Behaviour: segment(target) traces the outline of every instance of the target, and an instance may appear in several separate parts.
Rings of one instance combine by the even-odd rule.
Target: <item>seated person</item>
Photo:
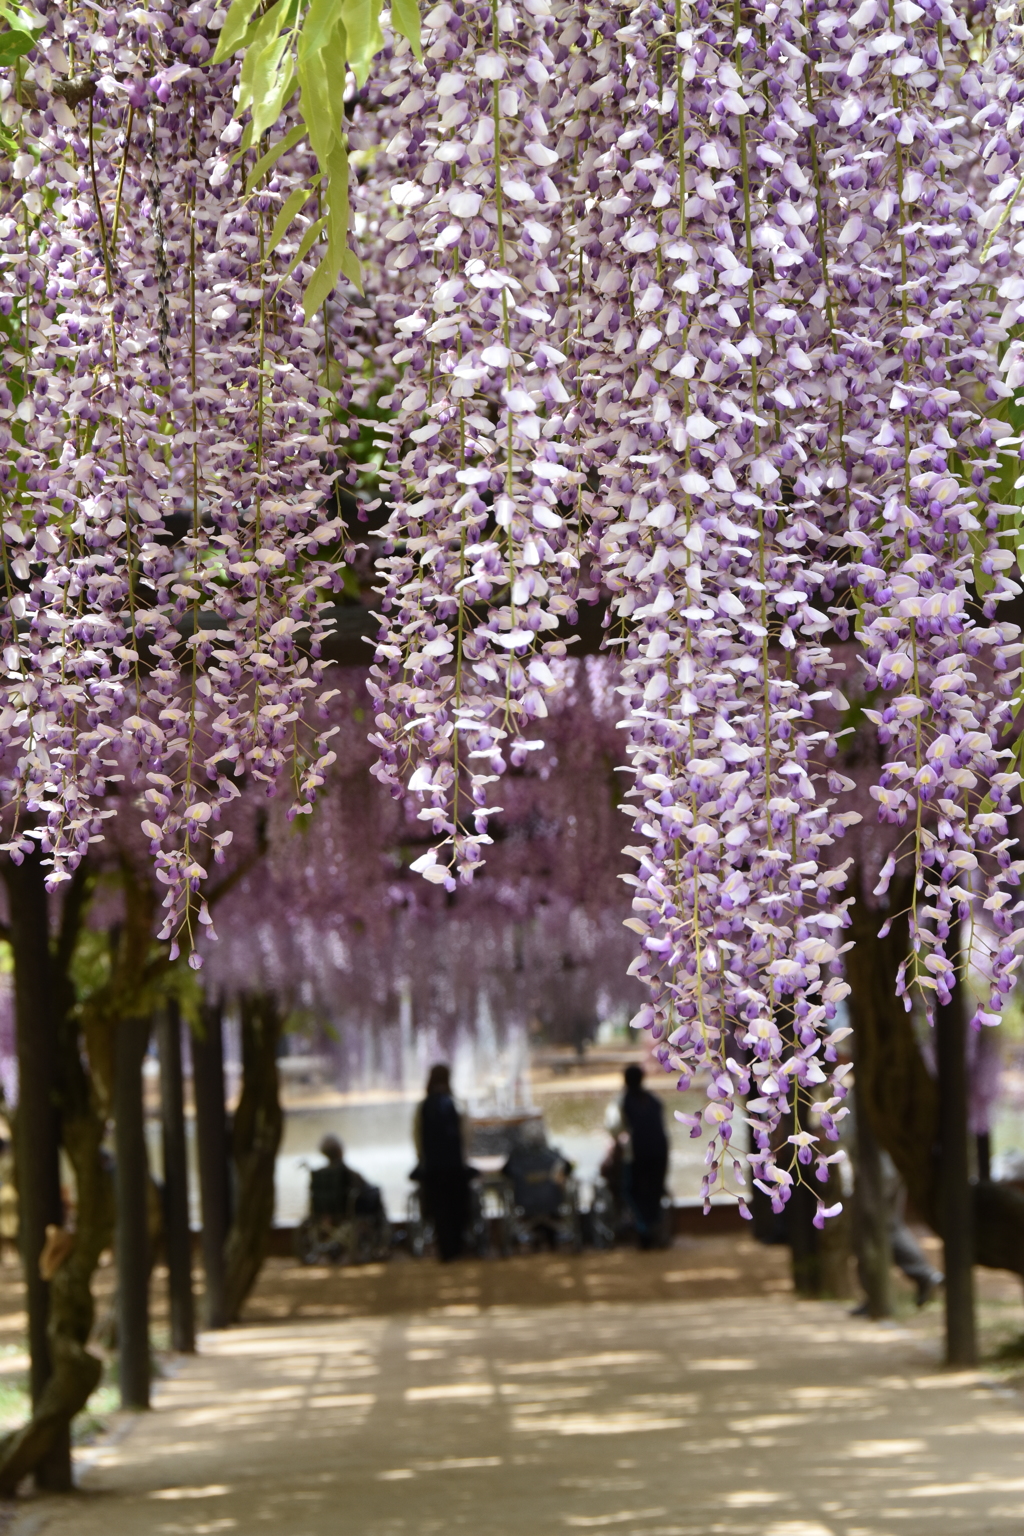
[[[561,1153],[547,1144],[543,1124],[539,1119],[526,1123],[503,1169],[504,1174],[512,1182],[514,1202],[529,1219],[555,1215],[562,1203],[566,1180],[573,1166]]]
[[[320,1144],[319,1151],[327,1160],[326,1167],[312,1170],[310,1179],[311,1197],[311,1214],[316,1217],[327,1217],[341,1219],[354,1215],[376,1215],[381,1209],[381,1197],[379,1191],[345,1163],[343,1146],[334,1135],[326,1135]]]

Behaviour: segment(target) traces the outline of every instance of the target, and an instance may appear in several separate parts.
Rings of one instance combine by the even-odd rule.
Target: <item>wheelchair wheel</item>
[[[418,1191],[409,1195],[407,1206],[407,1229],[410,1252],[414,1258],[422,1258],[433,1240],[432,1224],[424,1217]]]
[[[331,1250],[337,1246],[332,1240],[333,1234],[326,1233],[320,1219],[308,1216],[296,1230],[293,1245],[296,1258],[304,1265],[313,1266],[336,1261]]]

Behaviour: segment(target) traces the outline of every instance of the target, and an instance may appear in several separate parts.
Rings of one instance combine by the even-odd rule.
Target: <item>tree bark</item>
[[[853,948],[847,956],[846,975],[851,985],[850,1010],[857,1038],[857,1071],[863,1093],[866,1115],[879,1144],[889,1153],[907,1189],[913,1211],[940,1236],[944,1235],[938,1176],[939,1116],[939,1085],[926,1064],[915,1036],[912,1020],[895,991],[898,963],[909,951],[907,916],[895,916],[886,939],[877,938],[884,915],[867,907],[861,892],[851,911]],[[1008,1185],[982,1180],[970,1187],[975,1264],[1010,1270],[1024,1276],[1024,1194]],[[912,881],[899,878],[890,886],[890,911],[904,913],[912,897]]]
[[[229,1320],[225,1297],[224,1249],[227,1237],[229,1200],[229,1181],[222,1024],[222,1002],[218,999],[203,1006],[201,1031],[192,1035],[193,1082],[202,1220],[202,1250],[205,1280],[204,1323],[207,1328],[224,1328]]]
[[[150,1406],[149,1315],[149,1275],[148,1172],[145,1141],[142,1066],[148,1040],[148,1019],[123,1019],[118,1027],[115,1051],[113,1109],[115,1121],[115,1149],[117,1206],[116,1253],[118,1283],[118,1333],[121,1405],[125,1409],[146,1409]]]
[[[64,1146],[74,1171],[76,1192],[76,1232],[70,1244],[65,1234],[55,1234],[63,1256],[50,1281],[47,1339],[51,1372],[28,1424],[0,1440],[0,1494],[13,1494],[23,1477],[34,1470],[40,1483],[55,1459],[63,1464],[70,1422],[85,1405],[101,1376],[102,1362],[86,1349],[93,1323],[91,1278],[103,1250],[109,1246],[113,1229],[113,1188],[108,1164],[102,1151],[106,1115],[95,1094],[95,1079],[85,1067],[78,1021],[72,1012],[74,994],[69,968],[92,884],[92,876],[82,864],[65,892],[61,926],[50,972],[52,1008],[57,1022],[61,1119]]]
[[[917,1214],[938,1231],[934,1156],[939,1130],[938,1088],[922,1057],[911,1017],[896,993],[897,971],[910,949],[907,915],[914,887],[910,878],[893,879],[890,888],[890,909],[894,914],[887,937],[877,937],[886,914],[868,908],[861,892],[851,910],[853,949],[846,957],[846,975],[852,989],[849,1005],[856,1036],[856,1068],[867,1121],[877,1141],[891,1155]]]
[[[233,1125],[232,1146],[236,1185],[235,1214],[225,1252],[225,1297],[228,1320],[235,1322],[265,1260],[273,1223],[275,1165],[283,1128],[283,1116],[279,1100],[277,1057],[283,1021],[275,998],[262,995],[242,997],[242,1090]]]
[[[892,1288],[891,1277],[892,1259],[888,1204],[886,1199],[880,1147],[875,1136],[857,1071],[855,1042],[854,1100],[856,1121],[856,1159],[853,1207],[858,1276],[866,1298],[868,1316],[875,1319],[892,1316]]]
[[[791,1251],[793,1284],[796,1295],[809,1299],[821,1298],[824,1291],[820,1237],[819,1231],[812,1225],[818,1201],[813,1190],[801,1183],[794,1188],[786,1208],[788,1240]]]
[[[972,1206],[968,1151],[968,1106],[964,996],[959,974],[954,981],[949,1003],[937,1003],[935,1032],[939,1090],[939,1159],[938,1178],[945,1271],[946,1358],[949,1365],[972,1366],[977,1362],[973,1276]],[[959,927],[954,927],[951,943],[955,948]]]
[[[49,1337],[50,1289],[38,1268],[48,1226],[62,1227],[64,1220],[59,1167],[60,1134],[57,1019],[51,987],[48,900],[38,844],[19,866],[8,860],[3,869],[9,897],[11,939],[14,961],[16,1026],[19,1069],[19,1100],[14,1122],[14,1148],[19,1197],[19,1241],[26,1287],[30,1364],[30,1387],[34,1416],[41,1408],[54,1368]],[[33,1464],[38,1486],[56,1491],[71,1487],[70,1439],[68,1425],[52,1428],[45,1451]]]
[[[182,1070],[180,1009],[176,998],[169,998],[161,1014],[158,1027],[160,1067],[164,1185],[164,1223],[172,1349],[181,1353],[194,1353],[195,1341],[187,1155]]]

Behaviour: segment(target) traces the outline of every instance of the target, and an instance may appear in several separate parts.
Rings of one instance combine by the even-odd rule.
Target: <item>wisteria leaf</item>
[[[288,276],[305,257],[316,239],[323,233],[326,222],[326,218],[318,218],[307,230],[303,236],[295,256],[290,263],[284,276]]]
[[[340,21],[337,0],[312,0],[303,21],[298,44],[298,52],[300,67],[304,59],[323,52],[331,42],[334,32]]]
[[[306,125],[301,123],[294,126],[283,138],[279,140],[258,160],[249,173],[246,180],[246,191],[251,191],[263,176],[274,166],[281,155],[299,143],[306,135]]]
[[[274,251],[311,194],[309,186],[302,186],[293,191],[279,212],[272,229],[267,251],[268,256]]]
[[[12,29],[0,35],[0,66],[12,65],[19,58],[26,54],[35,46],[36,40],[31,34],[20,30]]]
[[[268,55],[274,59],[274,69],[279,61],[285,45],[280,37],[292,0],[278,0],[262,18],[247,49],[239,78],[238,114],[244,111],[254,99],[258,81],[265,78],[266,70],[263,59]]]
[[[342,0],[342,20],[346,30],[348,59],[360,85],[365,83],[372,59],[383,46],[384,40],[379,22],[380,0]]]
[[[323,47],[316,50],[304,50],[305,28],[299,45],[298,60],[298,74],[302,91],[301,110],[309,131],[310,141],[322,168],[326,168],[326,163],[332,147],[338,141],[344,110],[344,62],[346,43],[344,26],[337,20],[334,27]]]
[[[329,256],[325,256],[313,274],[307,286],[304,297],[304,306],[307,323],[326,300],[335,284],[337,276],[337,270]]]
[[[361,262],[351,247],[346,246],[342,254],[341,271],[352,282],[359,292],[363,293],[362,269]]]
[[[392,0],[391,11],[392,25],[397,32],[408,39],[418,60],[422,61],[421,26],[419,6],[416,0]]]
[[[241,46],[253,14],[260,0],[233,0],[226,17],[211,63],[216,64],[225,60]]]
[[[296,76],[290,58],[284,69],[279,69],[269,83],[264,94],[260,95],[258,82],[255,90],[252,120],[254,138],[258,139],[277,122],[285,104],[296,88]],[[282,48],[287,47],[287,41],[283,39],[279,41]]]
[[[347,150],[343,144],[337,144],[331,151],[324,168],[327,174],[326,191],[328,210],[328,236],[331,249],[339,253],[338,265],[340,268],[340,252],[347,247],[350,217],[349,194],[349,164]]]

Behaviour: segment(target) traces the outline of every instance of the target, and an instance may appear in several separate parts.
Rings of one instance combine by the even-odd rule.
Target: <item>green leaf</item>
[[[346,246],[342,256],[341,271],[346,275],[362,295],[363,292],[362,270],[360,261],[350,246]]]
[[[296,125],[281,139],[276,142],[255,164],[246,179],[246,191],[250,192],[264,175],[274,166],[279,158],[288,150],[292,148],[306,136],[306,125],[301,123]]]
[[[326,169],[326,163],[333,147],[339,142],[343,131],[346,39],[343,24],[336,20],[333,31],[319,50],[304,50],[300,39],[298,58],[298,72],[302,92],[300,108],[309,129],[310,142],[322,169]]]
[[[267,249],[267,256],[273,252],[304,205],[311,195],[311,189],[307,186],[302,186],[293,191],[279,212],[274,224]]]
[[[242,43],[253,13],[257,7],[259,0],[233,0],[221,31],[216,49],[211,60],[213,64],[221,62],[235,52]]]
[[[326,195],[328,210],[328,236],[330,248],[337,253],[338,269],[340,269],[340,254],[348,246],[348,233],[350,218],[349,191],[349,164],[346,146],[340,143],[331,149],[325,168],[326,174]]]
[[[261,94],[259,78],[255,83],[252,119],[254,139],[259,140],[278,120],[285,104],[296,88],[296,76],[290,55],[283,69],[278,67],[269,80],[265,90]],[[280,39],[280,46],[283,50],[288,44],[288,39]]]
[[[36,31],[45,26],[45,22],[41,19],[37,19],[19,7],[13,7],[0,2],[0,13],[9,23],[13,30],[29,33]]]
[[[307,229],[301,241],[295,256],[290,263],[284,276],[288,276],[305,257],[315,241],[323,232],[326,222],[325,218],[320,218]]]
[[[342,0],[342,19],[346,30],[348,61],[352,67],[360,86],[365,83],[372,60],[385,43],[379,22],[380,0]]]
[[[254,99],[254,86],[265,55],[276,53],[278,61],[285,45],[279,38],[293,0],[276,0],[275,4],[262,17],[251,42],[247,48],[239,79],[239,91],[237,115],[244,111]],[[280,51],[276,48],[280,42]]]
[[[335,30],[341,19],[339,0],[312,0],[302,24],[298,48],[300,65],[305,57],[320,53],[330,41]]]
[[[326,255],[316,269],[307,286],[304,298],[304,310],[307,323],[321,307],[334,287],[338,271]]]
[[[408,39],[418,60],[422,61],[421,27],[419,6],[416,0],[391,0],[391,15],[392,25],[396,32]]]
[[[12,29],[0,34],[0,67],[14,64],[16,60],[29,52],[36,45],[36,38],[29,33],[18,30]]]

